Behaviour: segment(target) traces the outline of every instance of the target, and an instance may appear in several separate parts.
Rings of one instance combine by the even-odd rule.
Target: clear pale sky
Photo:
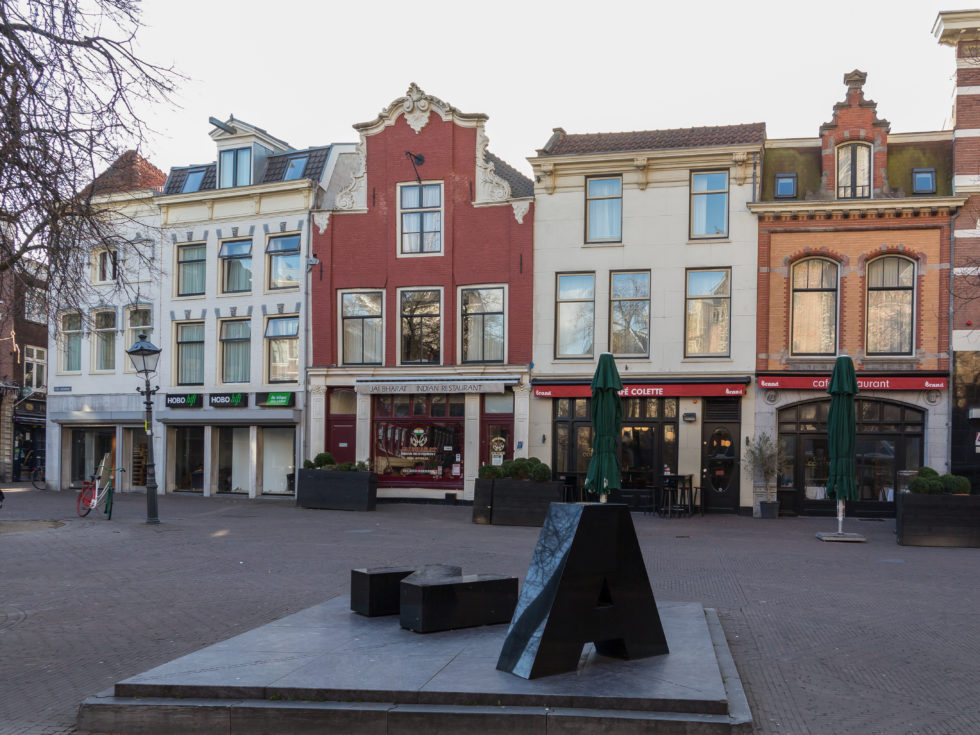
[[[595,2],[464,2],[379,0],[358,3],[234,0],[143,0],[142,56],[177,68],[189,78],[179,86],[178,109],[155,107],[146,113],[156,132],[144,153],[160,168],[215,160],[208,118],[234,116],[263,128],[297,148],[358,140],[352,124],[371,120],[415,81],[423,90],[466,112],[486,112],[490,150],[529,175],[527,161],[559,125],[571,133],[659,129],[765,121],[769,137],[814,137],[844,95],[843,74],[857,68],[868,73],[865,95],[878,103],[878,115],[890,121],[892,133],[949,128],[955,66],[952,48],[938,45],[931,32],[938,12],[969,7],[930,0],[781,1]]]

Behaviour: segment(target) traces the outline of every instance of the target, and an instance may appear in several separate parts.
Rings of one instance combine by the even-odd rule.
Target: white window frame
[[[226,385],[239,386],[248,384],[252,382],[253,348],[253,326],[251,317],[246,316],[242,317],[232,317],[219,319],[217,323],[216,336],[218,350],[216,370],[216,383],[220,385]],[[245,381],[225,381],[224,376],[224,359],[225,341],[222,336],[223,325],[230,322],[244,322],[249,324],[248,352],[249,364],[248,368],[249,378]],[[240,343],[245,340],[232,340]]]
[[[81,374],[83,361],[82,356],[82,345],[85,332],[84,316],[79,311],[68,311],[58,315],[58,374],[74,375]],[[65,366],[67,341],[70,335],[77,335],[79,342],[79,358],[78,362],[79,366],[77,369],[69,369]],[[64,319],[70,316],[76,316],[80,319],[78,329],[68,330],[64,328]]]
[[[185,387],[196,387],[205,385],[207,348],[207,327],[206,320],[200,319],[192,319],[172,323],[173,347],[172,378],[171,382],[174,386]],[[203,333],[203,340],[199,343],[203,345],[201,358],[201,381],[196,383],[180,383],[180,333],[182,326],[201,325]]]
[[[254,254],[254,241],[252,237],[233,237],[218,241],[218,284],[217,293],[220,295],[241,296],[253,293],[255,281]],[[237,290],[227,290],[226,269],[232,261],[245,260],[249,260],[249,289]],[[231,245],[245,242],[249,244],[248,255],[232,255],[222,256],[221,253],[226,245]]]
[[[30,345],[24,345],[24,376],[23,385],[40,392],[46,390],[47,372],[47,348]],[[37,365],[43,366],[44,374],[44,379],[37,385]],[[32,380],[28,382],[28,365],[34,365]]]
[[[174,247],[174,275],[173,284],[174,298],[179,300],[188,299],[200,299],[205,297],[207,292],[207,273],[208,251],[206,242],[186,242],[182,243],[177,243]],[[182,263],[202,263],[204,269],[203,284],[203,291],[185,294],[181,294]],[[204,247],[204,258],[200,260],[180,261],[180,254],[183,249],[190,247]]]
[[[440,257],[444,256],[446,252],[445,199],[445,182],[441,180],[424,180],[420,182],[416,181],[403,182],[396,184],[396,227],[397,231],[396,242],[396,257],[401,258]],[[402,235],[402,189],[409,186],[422,187],[428,185],[440,185],[440,203],[439,207],[440,223],[440,249],[436,252],[427,252],[409,253],[403,252]],[[409,212],[419,212],[434,211],[434,208],[420,208],[405,211]]]
[[[118,366],[118,348],[119,318],[118,312],[115,308],[103,309],[92,310],[91,315],[91,373],[96,374],[114,374]],[[98,367],[101,336],[110,332],[112,336],[112,358],[113,364],[111,368]],[[100,328],[97,323],[101,314],[113,314],[113,326],[109,328]]]
[[[265,317],[262,329],[263,362],[264,382],[268,385],[296,385],[303,377],[304,370],[302,353],[303,321],[299,313],[282,314],[272,314]],[[295,380],[271,381],[271,354],[270,343],[271,339],[283,340],[288,339],[295,339],[297,346],[297,375]],[[288,319],[290,318],[297,319],[297,333],[295,337],[282,336],[278,337],[270,337],[266,335],[270,323],[278,319]]]
[[[789,317],[790,322],[789,341],[789,354],[794,357],[824,358],[836,356],[839,349],[840,337],[840,328],[841,264],[833,259],[819,256],[803,257],[792,263],[789,268],[789,282],[790,290]],[[836,270],[835,296],[834,353],[815,353],[795,352],[794,347],[794,342],[796,322],[795,311],[795,296],[797,292],[804,292],[824,291],[828,289],[797,289],[795,285],[795,268],[812,261],[819,261],[832,264]]]
[[[133,346],[137,340],[139,334],[146,334],[148,341],[153,342],[153,311],[150,305],[137,304],[126,307],[124,314],[124,333],[126,337],[126,343],[123,345],[124,351]],[[139,311],[145,311],[149,313],[150,317],[150,325],[134,326],[130,324],[133,313]],[[128,354],[124,362],[124,372],[131,373],[136,373]]]
[[[865,347],[865,353],[867,358],[894,358],[913,357],[916,353],[917,304],[919,285],[918,281],[919,271],[918,263],[911,258],[893,253],[886,253],[867,261],[865,265],[865,323],[864,327]],[[908,352],[871,352],[869,336],[871,330],[870,305],[872,291],[883,291],[882,290],[911,291],[910,320],[910,348]],[[880,263],[890,258],[910,263],[913,270],[911,287],[896,286],[892,288],[870,286],[870,269],[873,264]]]
[[[456,320],[456,352],[459,364],[470,364],[474,365],[487,364],[508,364],[508,338],[509,294],[508,283],[491,283],[489,284],[474,284],[457,287],[456,296],[457,309]],[[463,308],[463,292],[470,290],[482,290],[485,289],[503,289],[503,338],[502,360],[485,360],[481,361],[465,360],[463,350],[463,323],[464,319]]]
[[[119,252],[116,248],[110,247],[102,247],[94,250],[92,265],[91,282],[97,285],[114,284],[117,282],[119,274]],[[104,269],[107,264],[106,260],[111,268],[111,273],[109,278],[103,278],[102,275]]]
[[[846,201],[853,200],[872,199],[874,194],[874,148],[872,144],[862,140],[850,140],[837,145],[834,150],[834,191],[836,199]],[[841,188],[839,176],[839,163],[841,151],[845,149],[853,150],[860,147],[868,150],[868,174],[866,182],[862,184],[856,182],[856,173],[852,172],[851,180],[856,183],[849,185],[852,191],[852,196],[840,196]],[[868,191],[867,196],[855,196],[853,192],[860,186],[866,186]]]
[[[302,231],[282,232],[267,235],[264,251],[264,264],[266,273],[264,279],[264,288],[267,293],[280,293],[298,290],[304,281],[303,248],[303,242]],[[275,258],[293,254],[294,252],[299,261],[299,277],[295,285],[278,287],[272,285],[273,272],[272,263]],[[291,251],[268,252],[273,239],[295,237],[299,239],[297,250]],[[253,267],[253,286],[255,273]]]
[[[338,364],[356,367],[385,365],[387,340],[386,326],[387,322],[386,315],[386,300],[387,294],[385,289],[358,288],[341,290],[337,291],[337,305],[338,325],[337,346]],[[346,362],[344,348],[344,329],[343,296],[358,293],[372,294],[381,293],[381,330],[382,334],[381,357],[380,363]]]
[[[396,332],[398,365],[406,365],[422,367],[428,367],[445,364],[446,360],[445,353],[445,295],[443,286],[430,286],[420,285],[416,286],[404,287],[396,289],[396,302],[395,306],[396,314]],[[434,363],[403,362],[402,345],[402,320],[401,303],[402,293],[416,291],[437,291],[439,295],[439,316],[440,320],[439,335],[439,361]]]

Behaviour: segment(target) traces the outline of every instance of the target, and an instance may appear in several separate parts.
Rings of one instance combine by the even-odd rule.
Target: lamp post
[[[159,386],[150,389],[150,375],[155,373],[161,350],[147,340],[147,334],[139,334],[137,342],[126,351],[136,372],[144,378],[145,388],[137,387],[137,391],[143,396],[146,413],[147,453],[146,474],[147,524],[159,524],[157,505],[157,485],[155,475],[155,470],[152,429],[152,396],[159,390]]]

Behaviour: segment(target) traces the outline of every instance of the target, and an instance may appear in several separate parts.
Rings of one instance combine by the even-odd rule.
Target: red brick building
[[[845,75],[846,95],[814,139],[767,140],[762,171],[761,201],[749,206],[759,217],[759,245],[756,430],[777,436],[794,463],[780,478],[781,511],[832,514],[834,504],[824,496],[828,465],[826,426],[829,403],[826,387],[836,357],[847,354],[854,359],[859,383],[857,465],[860,497],[847,512],[870,515],[894,514],[894,495],[907,475],[923,464],[948,472],[951,230],[954,216],[967,199],[953,195],[953,131],[895,134],[877,112],[877,104],[864,98],[865,73],[855,71]]]
[[[309,371],[311,456],[325,449],[339,461],[370,461],[385,487],[421,495],[470,497],[478,465],[527,454],[528,367],[531,360],[533,184],[529,179],[487,151],[484,114],[465,113],[411,85],[406,95],[387,106],[375,120],[353,126],[360,134],[359,152],[338,163],[351,171],[345,185],[343,175],[331,210],[315,212],[310,276],[312,365]]]

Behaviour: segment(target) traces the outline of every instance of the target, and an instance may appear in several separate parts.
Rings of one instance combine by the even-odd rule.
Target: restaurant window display
[[[514,394],[509,390],[501,394],[484,394],[481,433],[482,438],[480,460],[481,464],[500,466],[508,459],[513,459]]]
[[[623,398],[623,420],[618,444],[623,488],[643,488],[657,485],[664,474],[676,473],[678,452],[678,402],[676,398]],[[580,486],[587,471],[592,452],[591,398],[562,398],[554,400],[554,434],[553,465],[556,476]]]
[[[376,395],[373,400],[373,436],[372,459],[381,484],[391,487],[401,486],[462,488],[463,476],[464,394],[412,394],[408,395]]]
[[[915,470],[923,464],[925,412],[915,407],[899,403],[858,397],[855,402],[857,425],[856,450],[856,465],[859,499],[853,502],[855,513],[890,513],[894,511],[894,496],[901,471]],[[827,436],[827,421],[830,399],[821,399],[792,405],[781,409],[778,414],[779,440],[791,462],[780,475],[781,497],[786,497],[798,512],[819,512],[825,508],[832,510],[833,501],[826,497],[826,483],[829,472],[829,452]]]

